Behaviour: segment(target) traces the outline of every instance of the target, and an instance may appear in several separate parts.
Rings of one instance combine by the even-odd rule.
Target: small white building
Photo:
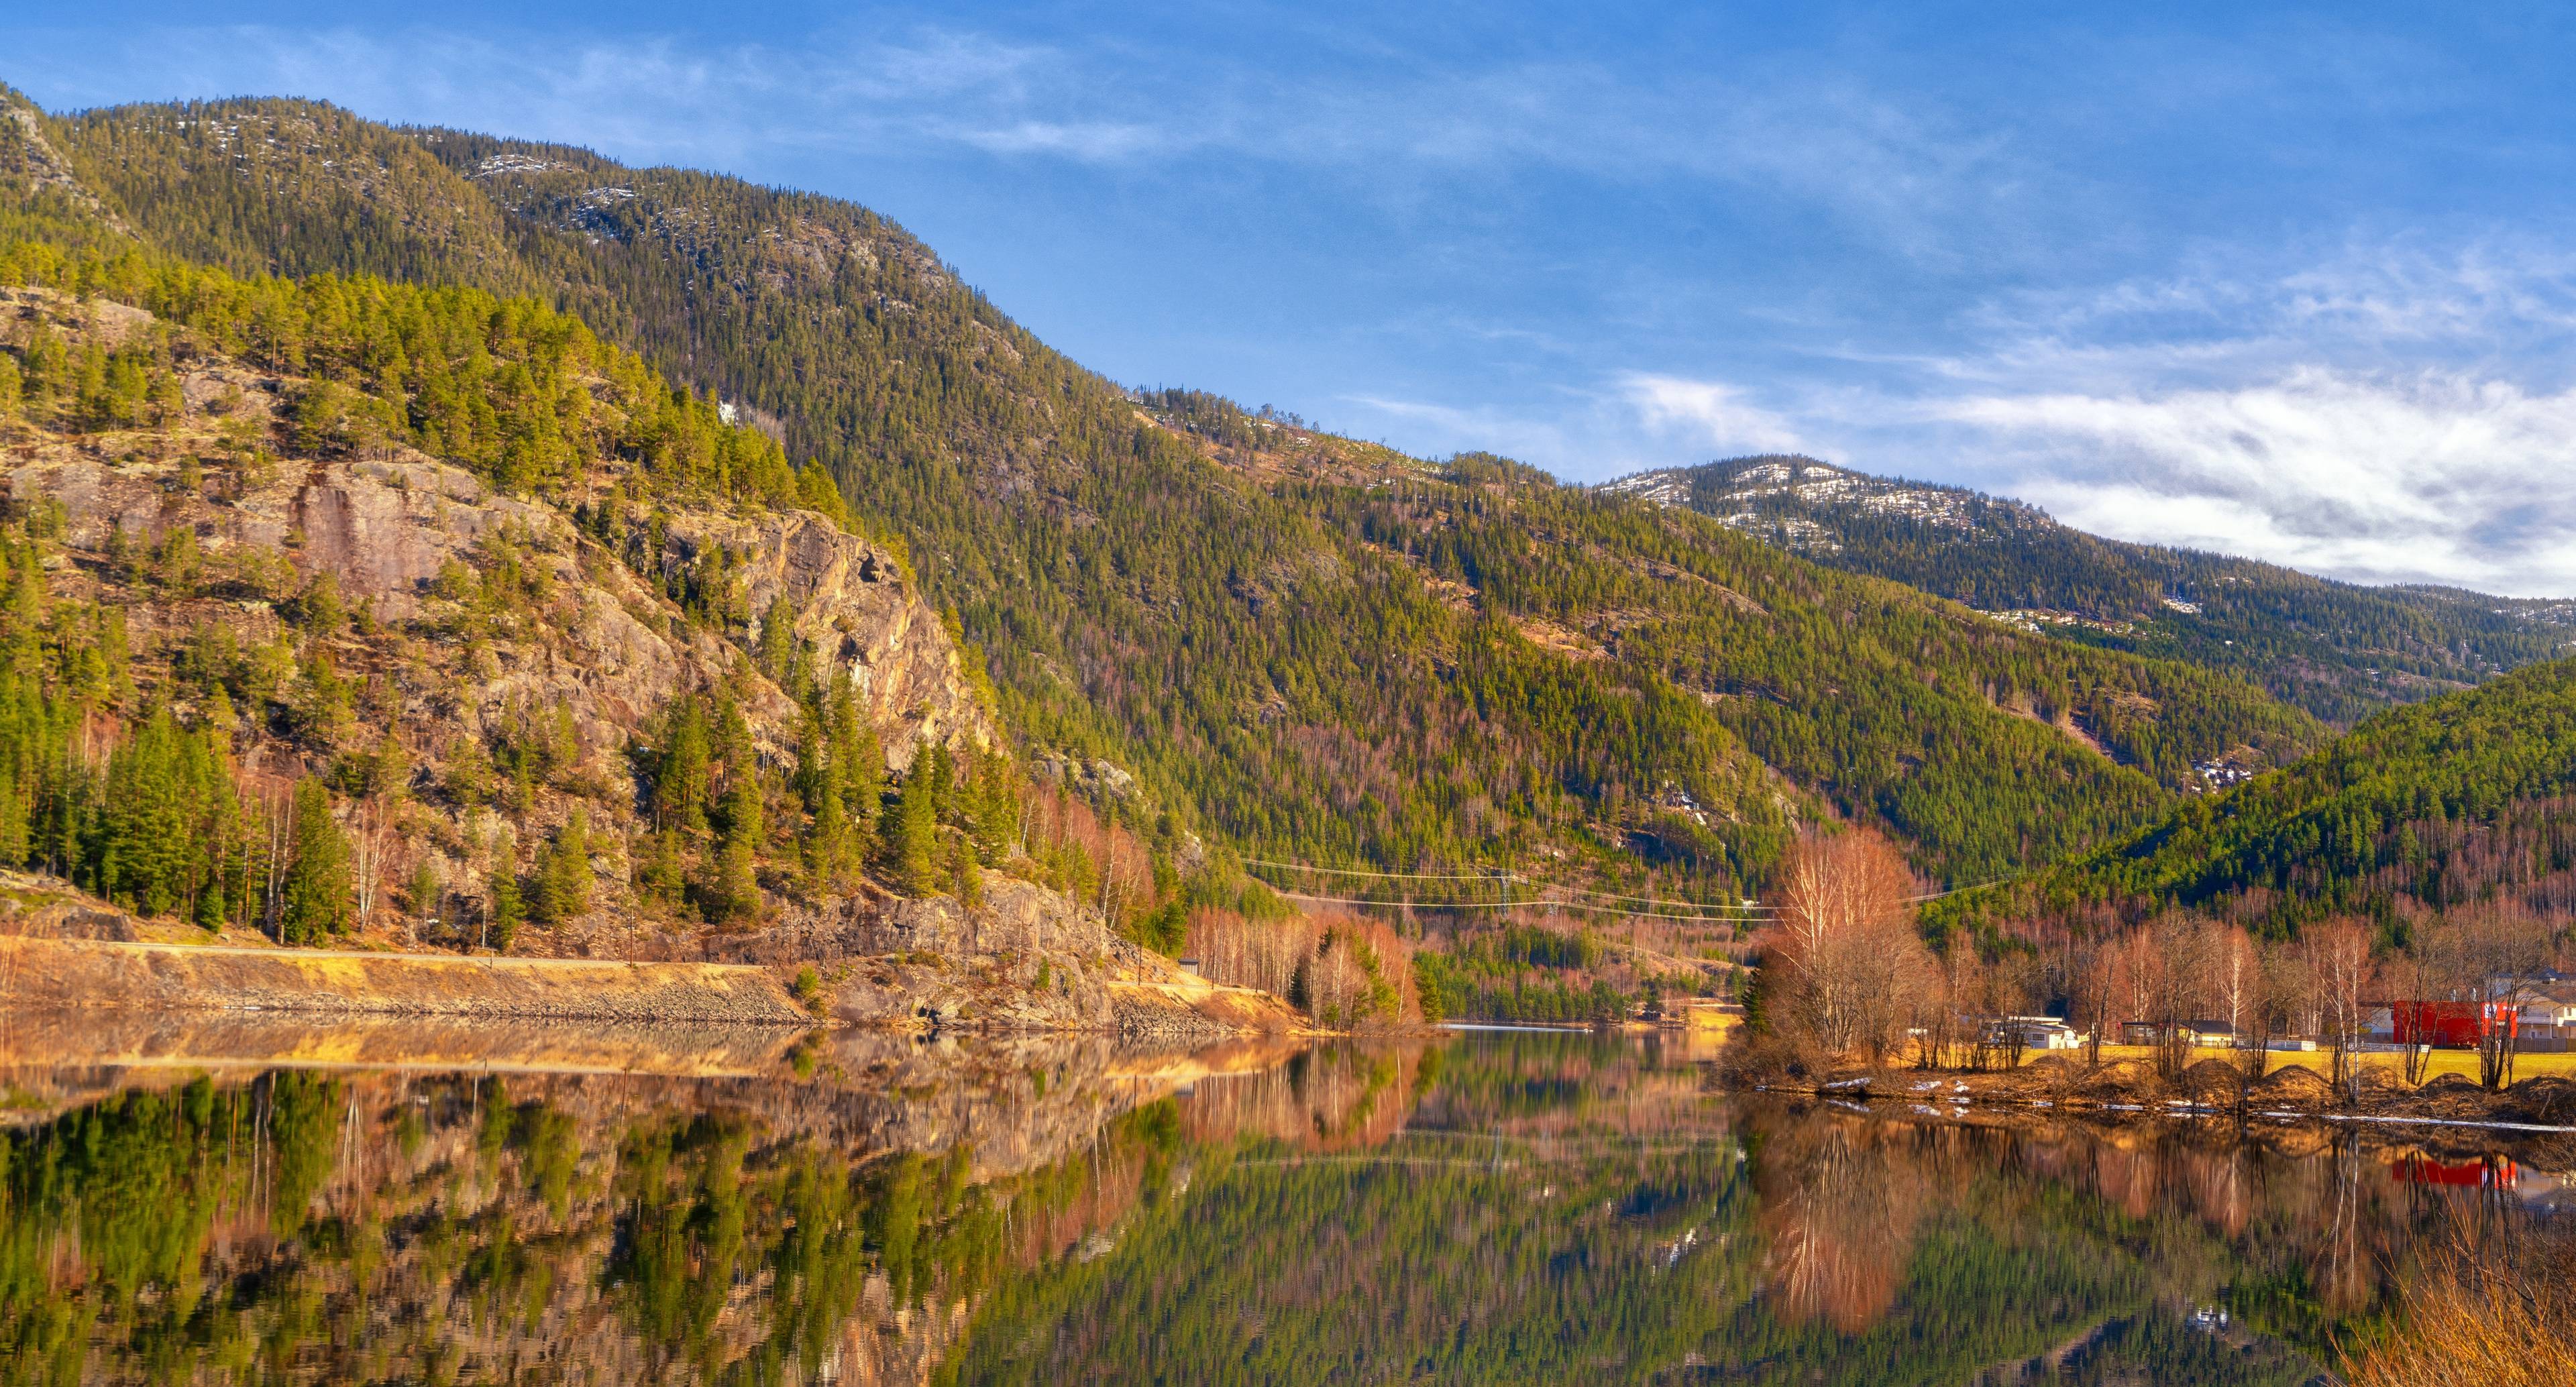
[[[2564,1045],[2576,1040],[2576,981],[2553,980],[2526,985],[2516,993],[2520,1005],[2519,1032],[2521,1040],[2527,1045],[2534,1043]]]
[[[2061,1019],[2044,1016],[2005,1016],[1984,1019],[1979,1025],[1989,1044],[2009,1045],[2017,1037],[2024,1049],[2049,1051],[2078,1049],[2084,1044],[2084,1037]]]

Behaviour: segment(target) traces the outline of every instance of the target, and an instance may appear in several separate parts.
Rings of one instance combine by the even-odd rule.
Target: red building
[[[2410,1154],[2393,1163],[2392,1174],[2400,1182],[2441,1186],[2475,1188],[2512,1188],[2518,1181],[2518,1167],[2511,1158],[2498,1156],[2464,1161],[2446,1161],[2419,1154]]]
[[[2398,1001],[2392,1007],[2393,1038],[2397,1044],[2416,1044],[2439,1047],[2474,1048],[2500,1028],[2506,1036],[2519,1037],[2519,1008],[2503,1003]]]

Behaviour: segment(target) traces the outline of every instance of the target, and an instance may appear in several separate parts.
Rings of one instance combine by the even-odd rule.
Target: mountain
[[[1020,753],[1149,837],[1160,873],[1199,836],[1257,857],[1417,870],[1475,864],[1570,888],[1617,883],[1723,901],[1761,885],[1794,824],[1825,811],[1885,825],[1941,880],[1978,881],[2116,837],[2232,775],[2293,759],[2325,737],[2316,721],[2226,673],[2034,636],[1894,582],[1837,572],[1688,511],[1556,484],[1496,458],[1428,464],[1198,397],[1134,396],[1061,356],[997,311],[913,237],[853,204],[689,171],[626,168],[582,150],[437,130],[394,130],[307,102],[246,101],[121,108],[19,121],[110,224],[154,251],[251,273],[370,275],[539,296],[829,471],[859,527],[905,559],[991,685],[998,722]]]
[[[2576,648],[2576,601],[2512,599],[2432,586],[2367,587],[2326,580],[2254,560],[2104,539],[2063,525],[2032,506],[1959,488],[1878,477],[1799,456],[1758,456],[1637,474],[1608,484],[1611,491],[1696,510],[1832,567],[1894,579],[2058,638],[2237,673],[2328,722],[2347,726],[2377,709],[2461,687]]]
[[[1149,413],[1196,438],[1209,457],[1332,526],[1356,552],[1397,560],[1460,617],[1576,668],[1593,667],[1682,718],[1697,704],[1773,773],[1828,799],[1838,813],[1878,822],[1916,844],[1919,862],[1952,880],[1987,878],[2094,841],[2143,805],[2197,793],[2244,770],[2290,760],[2323,735],[2315,723],[2235,680],[2182,665],[2074,648],[2016,631],[1899,584],[1825,570],[1703,518],[1553,481],[1502,459],[1468,455],[1437,466],[1277,418],[1257,418],[1204,393],[1162,391],[1139,396]],[[1680,783],[1657,804],[1661,842],[1686,844],[1741,811],[1742,801],[1703,801],[1698,785]],[[1531,691],[1466,665],[1458,673],[1484,707],[1524,700]]]
[[[631,958],[706,957],[805,970],[800,996],[849,1020],[905,1023],[922,1014],[1049,1026],[1136,1026],[1176,976],[1137,943],[1170,949],[1190,907],[1240,903],[1200,855],[1147,844],[1024,778],[982,683],[896,550],[861,535],[830,480],[573,320],[531,300],[352,276],[243,279],[130,248],[113,259],[21,241],[0,252],[0,867],[10,874],[11,930],[203,939],[187,927],[279,942]],[[53,909],[65,881],[117,910]],[[1345,937],[1368,977],[1378,956]]]
[[[2499,904],[2562,920],[2576,907],[2576,660],[2557,660],[2380,714],[2309,758],[2215,796],[2184,803],[2140,833],[1999,889],[1941,902],[1945,917],[1961,921],[2112,908],[2134,917],[2173,905],[2242,918],[2281,933],[2336,912],[2389,922],[2420,913]]]

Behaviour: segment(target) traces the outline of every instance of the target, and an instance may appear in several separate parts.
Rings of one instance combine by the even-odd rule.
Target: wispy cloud
[[[1943,403],[1942,414],[1987,436],[2021,468],[2018,490],[2078,526],[2109,535],[2262,556],[2300,567],[2368,581],[2437,581],[2521,594],[2576,593],[2576,390],[2534,396],[2511,384],[2443,373],[2391,379],[2304,368],[2278,380],[2236,388],[2112,396],[2056,394],[1968,396]]]
[[[335,100],[373,116],[583,143],[622,158],[760,171],[907,160],[1016,178],[1064,173],[1138,185],[1167,176],[1191,200],[1295,187],[1301,215],[1368,218],[1404,229],[1401,250],[1434,267],[1476,227],[1536,208],[1554,226],[1572,199],[1676,206],[1675,235],[1692,246],[1746,207],[1795,234],[1759,280],[1692,279],[1676,257],[1640,265],[1630,295],[1567,293],[1556,315],[1505,306],[1443,315],[1394,294],[1377,336],[1453,355],[1468,365],[1337,379],[1314,390],[1421,446],[1494,448],[1586,478],[1694,456],[1793,448],[1880,470],[1954,478],[2030,497],[2089,529],[2258,555],[2353,579],[2432,579],[2516,592],[2576,593],[2576,437],[2576,255],[2559,235],[2434,228],[2399,212],[2404,233],[2312,219],[2283,246],[2174,235],[2153,253],[2091,255],[2087,237],[2122,236],[2095,169],[2050,142],[2046,113],[1935,85],[1899,88],[1830,66],[1760,83],[1717,65],[1529,54],[1473,59],[1356,49],[1319,62],[1271,63],[1214,48],[1161,51],[1150,36],[997,36],[956,23],[853,22],[826,36],[712,44],[637,37],[522,39],[452,30],[227,28],[63,32],[59,55],[26,36],[19,79],[55,106],[160,96],[284,92]],[[2182,111],[2217,99],[2171,78],[2224,76],[2229,102],[2272,90],[2279,74],[2193,50],[2149,63],[2137,85]],[[2344,80],[2360,93],[2390,90],[2391,55],[2368,49]],[[1512,272],[1540,284],[1558,264],[1532,254]],[[1511,352],[1515,373],[1462,378]],[[2152,220],[2158,209],[2130,198],[2117,211]],[[1620,272],[1583,260],[1572,277]]]
[[[1128,43],[1028,44],[955,29],[916,24],[899,30],[845,32],[792,49],[771,44],[693,45],[656,37],[534,42],[440,31],[311,30],[256,26],[136,31],[116,60],[54,74],[17,74],[56,105],[176,95],[287,93],[335,100],[373,116],[592,144],[624,157],[667,160],[820,150],[905,154],[958,149],[1116,169],[1189,156],[1287,167],[1400,199],[1423,179],[1505,180],[1535,173],[1625,183],[1702,182],[1797,202],[1904,256],[1957,256],[1951,225],[1973,217],[1990,243],[1997,211],[2022,201],[2029,173],[2001,138],[1843,81],[1748,86],[1698,71],[1627,72],[1575,60],[1285,71],[1252,60],[1170,55]]]
[[[1981,455],[1988,478],[2097,533],[2247,554],[2359,581],[2436,581],[2531,596],[2576,594],[2576,369],[2566,338],[2576,323],[2576,257],[2553,245],[2489,238],[2443,247],[2410,236],[2344,244],[2306,264],[2267,274],[2215,269],[2001,307],[1985,320],[1987,348],[1946,362],[1911,402],[1939,437]]]
[[[1682,430],[1707,442],[1712,455],[1793,447],[1875,470],[1955,478],[2041,504],[2071,524],[2108,536],[2255,556],[2358,582],[2440,582],[2517,595],[2576,594],[2576,362],[2565,339],[2576,323],[2576,257],[2539,245],[2479,242],[2439,251],[2411,241],[2344,247],[2309,264],[2271,273],[2196,273],[1988,303],[1974,312],[1966,348],[1937,355],[1849,355],[1868,383],[1840,391],[1748,388],[1671,373],[1621,376],[1619,391],[1648,432]]]
[[[1647,373],[1630,373],[1619,380],[1620,394],[1648,432],[1684,435],[1718,453],[1792,452],[1811,446],[1786,416],[1750,402],[1744,389],[1723,382]]]

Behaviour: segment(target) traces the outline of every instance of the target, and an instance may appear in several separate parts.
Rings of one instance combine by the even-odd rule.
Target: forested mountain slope
[[[1205,832],[1266,855],[1408,867],[1473,863],[1646,883],[1720,899],[1760,883],[1795,819],[1825,801],[1902,833],[1927,871],[1951,881],[1982,879],[2119,834],[2225,771],[2286,760],[2320,740],[2317,724],[2231,677],[2038,638],[1889,582],[1835,573],[1686,512],[1568,488],[1490,459],[1433,466],[1372,454],[1400,485],[1371,487],[1252,439],[1281,429],[1224,406],[1149,409],[1012,324],[902,231],[852,204],[687,171],[626,169],[583,151],[439,131],[394,131],[305,103],[262,101],[107,110],[35,124],[102,209],[154,245],[242,270],[361,271],[538,292],[777,434],[792,459],[820,459],[868,526],[897,541],[991,674],[1003,722],[1031,752],[1072,766],[1129,814]]]
[[[1399,557],[1463,615],[1508,628],[1567,659],[1630,671],[1643,689],[1671,688],[1702,704],[1771,768],[1949,857],[1931,864],[1972,878],[2060,854],[2172,794],[2196,791],[2221,764],[2269,764],[2311,744],[2315,725],[2234,680],[2179,665],[2117,657],[2032,638],[1900,585],[1823,570],[1699,517],[1554,483],[1530,468],[1469,456],[1435,468],[1384,449],[1233,411],[1220,400],[1161,392],[1146,402],[1222,458],[1366,550]],[[1695,806],[1667,795],[1663,819],[1698,817]]]
[[[144,920],[259,933],[285,945],[335,942],[645,958],[743,948],[772,963],[949,948],[933,990],[1051,1006],[1069,1024],[1108,1020],[1109,923],[1167,947],[1203,876],[1177,868],[1147,876],[1143,846],[1094,831],[1088,816],[1023,781],[959,652],[896,555],[852,533],[841,496],[818,470],[790,471],[778,446],[541,303],[367,278],[244,279],[131,250],[109,259],[24,241],[0,246],[0,867],[58,876]],[[837,970],[834,1006],[909,1014],[910,986],[888,970]],[[980,933],[948,928],[961,904],[983,904]]]
[[[2061,638],[2239,673],[2325,720],[2348,724],[2385,706],[2417,699],[2576,649],[2576,602],[2513,599],[2431,586],[2367,587],[2335,582],[2249,559],[2103,539],[2061,524],[2032,506],[1963,489],[1872,476],[1798,456],[1762,456],[1642,473],[1610,484],[1608,489],[1692,508],[1832,567],[1894,579]]]
[[[2360,914],[2387,924],[2418,913],[2502,904],[2562,919],[2576,909],[2576,660],[2561,660],[2513,672],[2481,686],[2382,713],[2313,756],[2218,796],[2187,802],[2127,842],[2099,849],[2013,886],[1942,902],[1941,913],[1960,921],[2108,908],[2135,918],[2171,904],[2235,916],[2282,933],[2334,912]]]

